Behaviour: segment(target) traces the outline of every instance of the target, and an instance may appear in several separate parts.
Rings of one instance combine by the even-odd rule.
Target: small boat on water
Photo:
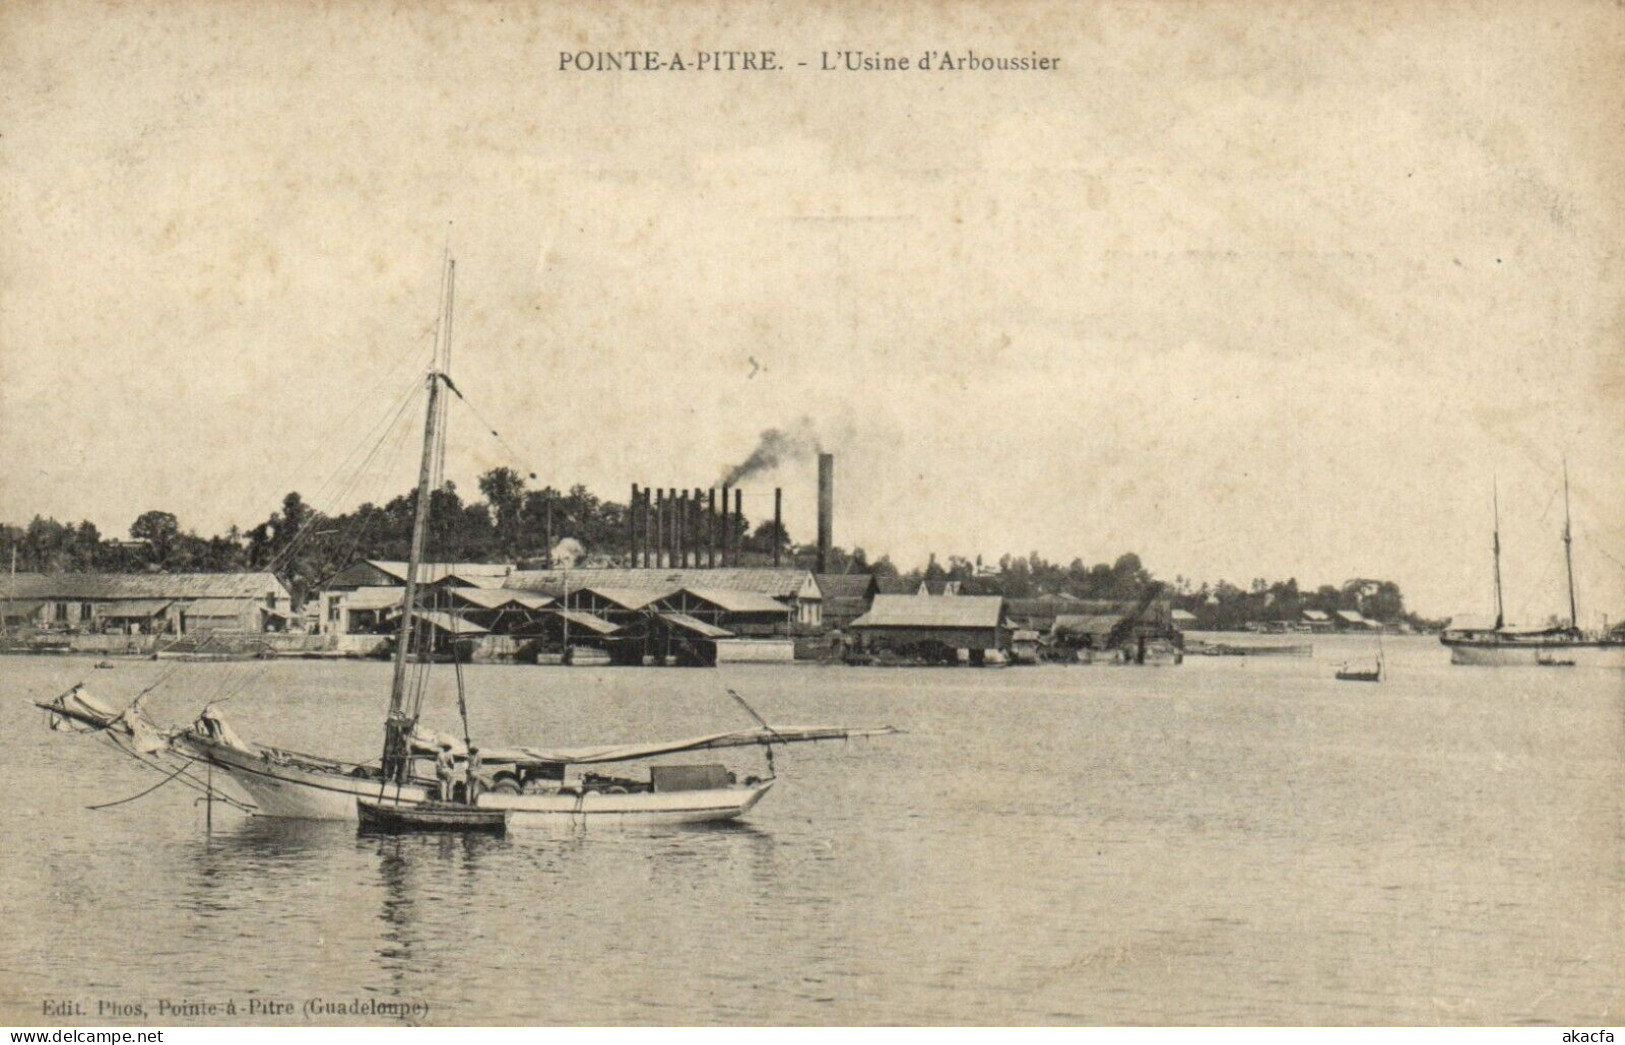
[[[1366,682],[1376,683],[1383,681],[1385,673],[1385,664],[1380,631],[1377,638],[1378,646],[1375,658],[1370,666],[1352,666],[1349,661],[1341,664],[1334,675],[1338,681]]]
[[[1573,667],[1577,665],[1576,660],[1547,653],[1537,653],[1535,661],[1537,666],[1546,667]]]
[[[367,833],[467,832],[499,834],[506,832],[509,813],[499,809],[484,809],[464,804],[433,801],[410,804],[397,803],[381,798],[357,797],[357,808],[360,830]]]
[[[1281,656],[1306,658],[1313,656],[1313,644],[1236,644],[1198,640],[1187,640],[1186,648],[1189,653],[1207,656]]]

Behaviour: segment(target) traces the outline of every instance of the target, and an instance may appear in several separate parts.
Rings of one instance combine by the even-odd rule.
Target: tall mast
[[[439,392],[443,374],[439,368],[443,359],[449,356],[449,345],[454,262],[448,257],[446,264],[440,346],[435,363],[427,377],[428,386],[425,431],[404,596],[403,610],[397,644],[382,764],[384,778],[404,785],[410,776],[410,739],[416,724],[415,715],[407,710],[406,673],[413,627],[418,574],[421,564],[429,511],[432,480],[437,461],[440,414]]]
[[[1500,550],[1498,499],[1498,487],[1492,478],[1492,501],[1494,508],[1494,538],[1493,542],[1494,558],[1494,571],[1496,610],[1495,627],[1498,632],[1504,625],[1504,612],[1500,560]]]
[[[1570,609],[1570,630],[1577,630],[1578,626],[1572,558],[1572,540],[1569,495],[1569,484],[1565,458],[1564,470],[1565,524],[1563,533]]]

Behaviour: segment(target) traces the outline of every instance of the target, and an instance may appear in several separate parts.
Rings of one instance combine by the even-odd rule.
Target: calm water
[[[101,813],[83,807],[136,792],[158,778],[82,737],[51,733],[23,698],[52,695],[79,680],[119,703],[173,665],[136,662],[97,672],[86,659],[6,658],[0,663],[3,860],[0,1019],[40,1024],[45,999],[100,1001],[140,1004],[152,1022],[236,1022],[159,1016],[158,1003],[397,999],[427,1003],[429,1023],[1561,1023],[1617,1023],[1625,971],[1625,674],[1585,669],[1453,668],[1429,640],[1389,641],[1390,682],[1377,686],[1333,682],[1331,664],[1363,646],[1319,638],[1315,660],[1193,658],[1180,668],[1046,667],[997,671],[747,667],[709,671],[482,666],[469,670],[478,736],[488,743],[666,738],[750,724],[721,691],[731,683],[780,723],[897,724],[907,737],[791,748],[778,756],[780,785],[740,826],[605,831],[496,839],[357,837],[353,826],[250,819],[218,809],[212,838],[190,793],[173,787]],[[188,720],[206,697],[252,682],[224,708],[242,734],[293,748],[363,759],[377,750],[388,667],[377,663],[187,664],[151,701],[159,721]],[[722,753],[736,770],[760,772],[759,753]],[[454,721],[443,691],[431,718]]]

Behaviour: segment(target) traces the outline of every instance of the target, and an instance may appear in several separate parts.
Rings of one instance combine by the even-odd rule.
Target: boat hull
[[[1457,642],[1444,642],[1451,652],[1451,663],[1458,665],[1483,666],[1538,666],[1542,660],[1572,661],[1577,667],[1625,668],[1625,644],[1616,643],[1554,642]]]
[[[703,790],[662,792],[636,791],[621,793],[598,791],[521,794],[487,791],[475,803],[478,809],[509,812],[511,828],[577,823],[583,818],[621,823],[691,823],[732,819],[748,813],[773,785],[768,783]],[[188,736],[184,741],[183,753],[202,759],[228,775],[251,798],[257,815],[283,818],[358,821],[358,800],[376,801],[381,797],[379,780],[303,769],[231,747]],[[430,800],[429,789],[419,786],[390,784],[381,795],[392,804],[415,804]]]
[[[489,810],[432,802],[402,804],[386,800],[358,798],[357,808],[361,829],[368,832],[395,834],[418,833],[475,833],[504,834],[508,814],[500,810]]]
[[[595,824],[684,824],[735,819],[749,812],[771,788],[773,781],[747,786],[692,791],[611,793],[604,792],[529,794],[484,793],[478,798],[477,808],[505,810],[510,830],[547,829],[579,825],[588,820]]]
[[[257,815],[297,819],[357,821],[357,798],[380,798],[381,786],[378,780],[310,770],[286,764],[226,745],[209,743],[193,738],[186,738],[178,745],[183,752],[207,762],[224,773],[249,796]],[[423,802],[429,798],[428,789],[414,785],[388,785],[383,791],[386,798],[411,803]]]

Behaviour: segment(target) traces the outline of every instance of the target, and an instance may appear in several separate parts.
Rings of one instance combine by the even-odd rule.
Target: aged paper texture
[[[1625,615],[1624,7],[1584,0],[1396,4],[1235,2],[567,3],[19,0],[0,6],[0,508],[8,650],[0,660],[5,897],[0,902],[0,1019],[10,1023],[703,1023],[1608,1024],[1625,975],[1621,893],[1625,676],[1616,668],[1462,667],[1433,632],[1486,614],[1485,643],[1545,632],[1604,644]],[[160,779],[87,738],[47,732],[33,706],[81,684],[116,709],[145,693],[156,726],[185,728],[212,699],[257,743],[375,765],[391,670],[322,635],[351,622],[386,656],[390,577],[336,584],[353,562],[406,560],[427,368],[438,350],[446,415],[440,558],[511,568],[641,566],[655,538],[628,486],[682,493],[690,555],[716,554],[715,489],[728,482],[746,498],[742,566],[795,565],[823,585],[721,598],[721,582],[677,576],[642,620],[713,668],[687,673],[569,664],[569,656],[614,658],[635,581],[538,580],[526,604],[468,595],[439,618],[448,650],[521,612],[565,664],[470,664],[467,714],[491,746],[633,744],[759,727],[726,692],[769,721],[903,729],[861,745],[773,745],[655,780],[775,781],[736,830],[582,831],[545,840],[377,838],[164,790],[103,810]],[[1011,669],[893,668],[874,594],[1002,600],[981,623],[969,601],[905,620],[946,661]],[[208,592],[52,577],[228,572],[276,578],[266,607],[207,611]],[[828,664],[727,664],[728,642],[773,638]],[[443,671],[424,717],[461,737],[452,671]],[[1290,631],[1303,656],[1245,656],[1246,629]],[[1386,676],[1361,690],[1333,673],[1371,660]],[[837,470],[820,525],[818,454]],[[874,589],[822,579],[875,569]]]

